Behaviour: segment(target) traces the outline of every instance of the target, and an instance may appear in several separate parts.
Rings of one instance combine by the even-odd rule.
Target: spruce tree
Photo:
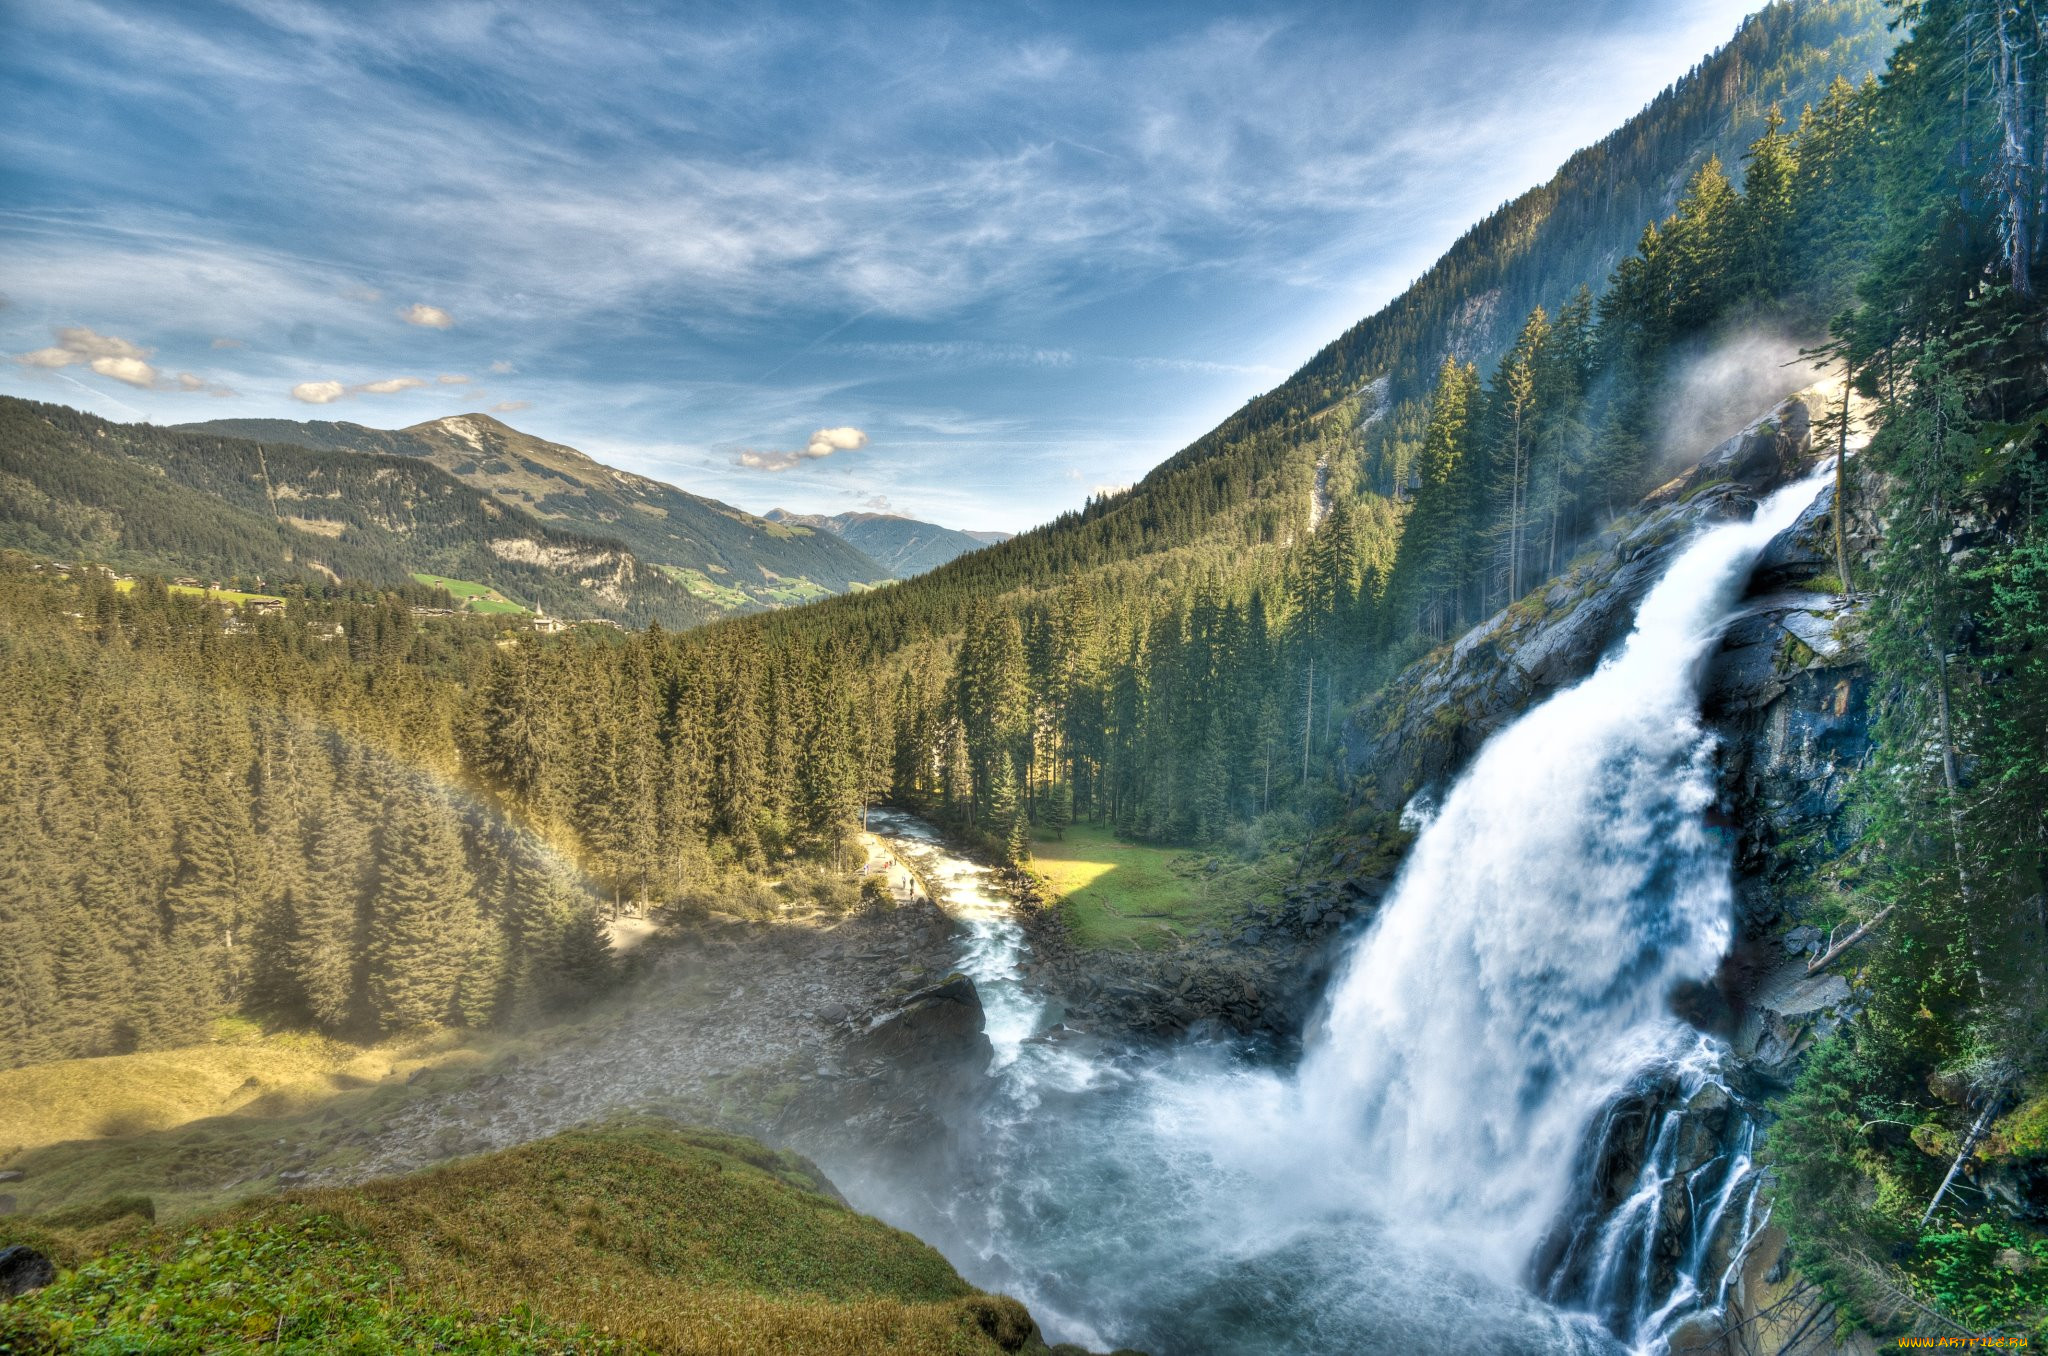
[[[366,991],[370,1011],[379,1028],[395,1030],[438,1024],[454,1019],[457,984],[469,965],[476,938],[476,913],[459,833],[452,814],[436,795],[416,783],[396,782],[378,832],[376,880],[370,905],[367,942]]]

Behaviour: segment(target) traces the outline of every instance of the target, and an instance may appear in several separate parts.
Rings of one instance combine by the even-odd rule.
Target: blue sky
[[[158,423],[236,416],[344,419],[386,428],[476,409],[615,463],[754,510],[887,508],[961,527],[1020,529],[1138,477],[1395,294],[1475,219],[1620,122],[1734,31],[1748,0],[1452,0],[1232,6],[1094,3],[742,5],[426,3],[0,3],[0,353],[0,391]]]

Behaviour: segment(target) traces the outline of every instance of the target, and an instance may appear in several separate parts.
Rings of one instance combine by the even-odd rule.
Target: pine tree
[[[455,1018],[454,999],[476,937],[474,902],[459,833],[447,806],[422,785],[396,783],[377,835],[377,874],[368,923],[366,988],[370,1010],[380,1028],[394,1030],[444,1023]]]

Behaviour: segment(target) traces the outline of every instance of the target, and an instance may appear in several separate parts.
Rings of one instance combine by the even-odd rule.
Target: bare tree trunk
[[[2027,148],[2025,67],[2008,28],[2007,5],[1999,0],[1994,4],[1997,51],[1994,63],[1994,84],[2001,136],[1995,180],[2002,202],[2000,209],[2002,244],[2007,256],[2011,286],[2020,296],[2031,298],[2032,215],[2031,157]]]
[[[1821,971],[1879,926],[1896,906],[1888,905],[1869,920],[1855,928],[1848,936],[1830,946],[1822,955],[1816,958],[1807,966],[1806,973],[1811,976]]]
[[[1940,1203],[1987,1130],[1994,1113],[2002,1098],[2002,1087],[1991,1091],[1979,1116],[1962,1143],[1956,1156],[1930,1204],[1923,1213],[1918,1226],[1922,1232],[1926,1229]]]
[[[1309,775],[1310,747],[1313,728],[1313,697],[1314,657],[1312,653],[1309,657],[1305,697],[1303,748],[1302,783],[1305,787]]]
[[[1834,533],[1838,575],[1841,585],[1841,602],[1845,609],[1850,606],[1853,592],[1846,546],[1847,493],[1848,489],[1846,472],[1848,427],[1850,415],[1850,388],[1852,384],[1851,369],[1845,352],[1844,361],[1844,380],[1834,493]]]

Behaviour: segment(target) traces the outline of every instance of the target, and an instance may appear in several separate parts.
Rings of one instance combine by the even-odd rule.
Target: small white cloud
[[[397,313],[400,318],[410,325],[440,329],[450,329],[455,322],[448,311],[422,302],[417,302],[409,307],[401,308]]]
[[[809,458],[822,458],[836,451],[860,449],[868,443],[868,437],[864,431],[850,426],[842,426],[814,431],[805,453]]]
[[[491,411],[500,413],[513,412],[530,408],[532,402],[524,400],[511,400],[497,403],[491,407]]]
[[[316,381],[297,384],[290,390],[293,398],[308,404],[327,404],[341,399],[346,393],[346,388],[338,381]]]
[[[861,502],[861,507],[875,512],[889,512],[893,507],[890,499],[886,495],[877,494],[870,496]]]
[[[489,369],[493,374],[504,375],[513,373],[516,369],[510,361],[498,360],[491,363]]]
[[[1100,499],[1121,494],[1133,488],[1129,482],[1120,484],[1098,484],[1091,487],[1089,493],[1091,498]]]
[[[457,385],[466,384],[471,380],[469,376],[460,374],[444,374],[437,375],[437,383],[443,385]]]
[[[153,351],[120,337],[100,334],[83,325],[55,329],[56,344],[16,356],[16,361],[28,366],[56,369],[74,365],[86,365],[97,374],[140,388],[154,388],[160,385],[160,374],[147,360]]]
[[[90,362],[90,367],[95,373],[140,388],[152,388],[158,384],[158,373],[153,366],[139,358],[107,356],[94,358]]]
[[[226,337],[217,337],[212,340],[211,348],[218,350],[247,348],[247,344],[244,340]]]
[[[867,445],[868,437],[864,431],[848,425],[814,431],[804,449],[792,451],[766,451],[742,450],[734,463],[744,468],[775,472],[787,471],[807,460],[818,460],[832,455],[836,452],[857,450]]]
[[[427,384],[424,380],[416,377],[406,376],[386,379],[365,383],[355,388],[359,392],[367,394],[392,394],[421,387]]]

